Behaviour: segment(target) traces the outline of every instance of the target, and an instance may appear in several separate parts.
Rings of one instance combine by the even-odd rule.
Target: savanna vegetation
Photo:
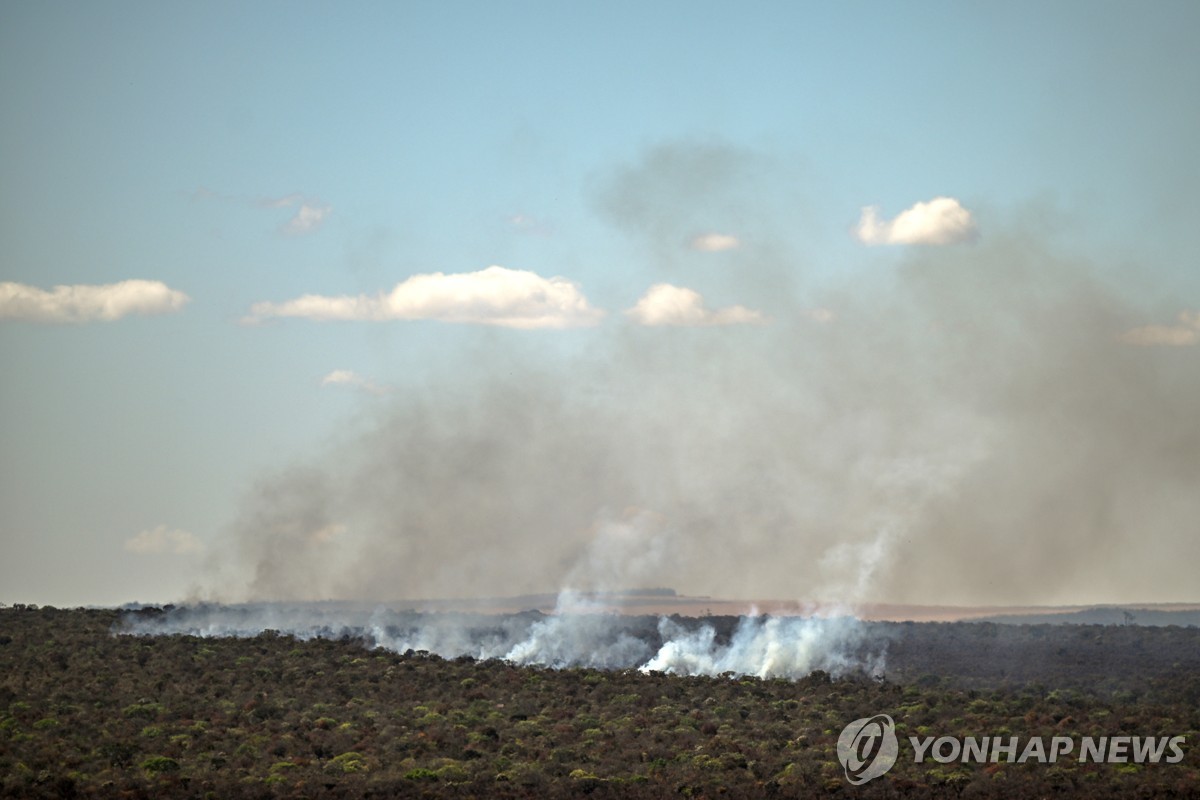
[[[0,794],[17,797],[538,797],[973,797],[1200,797],[1200,756],[1193,750],[1200,736],[1200,630],[1089,627],[1037,630],[990,625],[920,625],[887,627],[894,675],[885,680],[862,677],[836,680],[820,672],[797,681],[692,677],[583,669],[554,670],[377,650],[350,639],[302,641],[269,632],[247,639],[113,636],[118,611],[0,607]],[[1177,764],[914,763],[903,755],[890,774],[858,788],[848,785],[836,757],[836,737],[846,722],[880,713],[894,716],[898,735],[1141,736],[1185,735],[1185,759]]]

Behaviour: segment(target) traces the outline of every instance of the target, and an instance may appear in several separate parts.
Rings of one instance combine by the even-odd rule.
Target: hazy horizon
[[[204,4],[7,4],[0,18],[0,388],[0,602],[64,606],[193,601],[437,598],[665,585],[692,597],[964,606],[1194,603],[1200,544],[1200,277],[1194,240],[1200,170],[1200,5],[1071,3],[650,4]]]

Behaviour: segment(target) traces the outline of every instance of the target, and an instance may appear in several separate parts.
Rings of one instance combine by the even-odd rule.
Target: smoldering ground
[[[550,332],[482,331],[461,363],[373,402],[362,420],[329,451],[265,477],[249,495],[197,596],[224,600],[407,599],[671,585],[683,593],[745,598],[780,597],[852,604],[863,601],[974,604],[1187,600],[1200,543],[1194,531],[1200,510],[1200,348],[1139,346],[1123,333],[1157,319],[1123,275],[1069,253],[1054,234],[1014,213],[986,218],[978,242],[944,247],[916,247],[890,260],[872,257],[837,279],[808,279],[804,255],[772,214],[761,215],[751,244],[692,269],[678,242],[735,204],[741,221],[756,217],[742,205],[771,174],[754,160],[720,147],[662,147],[600,185],[598,206],[650,264],[642,272],[695,288],[712,304],[738,303],[763,312],[767,324],[647,329],[612,313],[605,323],[547,358],[527,341]],[[651,221],[620,199],[640,193],[656,201]],[[697,185],[689,168],[713,162]],[[630,287],[627,308],[645,286]]]

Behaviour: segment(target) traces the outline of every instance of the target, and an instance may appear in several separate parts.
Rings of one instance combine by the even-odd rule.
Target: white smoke
[[[885,653],[883,649],[864,657],[860,651],[863,635],[860,621],[852,617],[766,617],[755,614],[741,618],[730,642],[724,646],[717,642],[714,628],[707,624],[696,630],[688,630],[668,618],[659,619],[659,627],[664,643],[652,659],[639,668],[643,671],[657,671],[687,675],[753,675],[760,678],[798,678],[820,669],[834,675],[855,672],[877,675],[883,674]]]
[[[466,656],[479,660],[495,659],[519,665],[558,668],[634,669],[684,675],[725,675],[796,679],[821,669],[835,676],[854,673],[883,674],[885,644],[866,642],[862,622],[851,617],[773,617],[756,615],[740,617],[726,642],[712,621],[622,616],[610,613],[571,612],[540,615],[433,614],[357,607],[352,604],[251,604],[234,606],[180,606],[156,615],[130,614],[119,633],[138,635],[188,635],[202,637],[253,637],[270,630],[302,640],[352,638],[392,652],[427,652],[448,659]],[[559,596],[559,608],[579,608],[597,602],[571,591]]]
[[[622,628],[616,614],[555,614],[531,626],[527,638],[513,646],[503,659],[517,664],[555,667],[583,666],[610,669],[630,668],[645,659],[650,649],[648,644]]]

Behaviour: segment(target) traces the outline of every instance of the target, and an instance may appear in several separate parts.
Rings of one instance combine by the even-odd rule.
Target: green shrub
[[[141,768],[148,773],[153,774],[180,771],[180,764],[174,759],[162,756],[154,756],[144,760],[141,764]]]
[[[448,763],[436,769],[435,774],[440,780],[448,782],[461,782],[469,780],[470,776],[468,772],[458,763]]]
[[[364,756],[360,752],[349,751],[336,756],[329,761],[326,767],[327,771],[348,773],[359,772],[366,772],[369,768]]]
[[[127,706],[121,711],[125,716],[131,718],[140,718],[153,719],[165,714],[167,710],[162,704],[155,702],[139,702]]]

